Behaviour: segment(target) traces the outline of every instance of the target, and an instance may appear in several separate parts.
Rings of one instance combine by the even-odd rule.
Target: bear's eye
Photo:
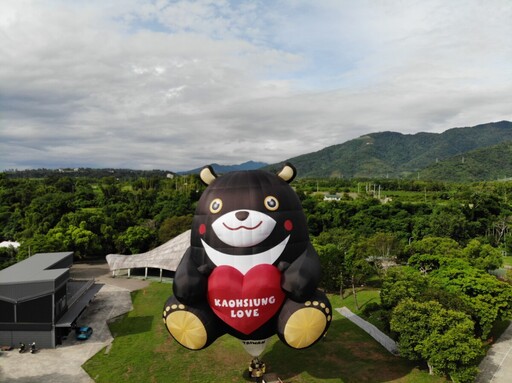
[[[219,198],[215,198],[210,204],[210,212],[214,214],[219,213],[222,208],[222,200]]]
[[[267,210],[268,209],[270,211],[276,211],[279,207],[279,203],[276,197],[272,196],[267,196],[264,201],[264,204]]]

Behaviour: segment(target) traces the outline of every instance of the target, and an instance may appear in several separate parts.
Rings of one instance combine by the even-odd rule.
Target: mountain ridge
[[[406,178],[416,174],[420,170],[451,157],[474,150],[495,145],[512,140],[512,121],[500,121],[477,125],[472,127],[462,127],[452,128],[440,133],[421,132],[413,134],[405,134],[389,131],[365,134],[355,139],[339,144],[331,145],[316,152],[300,155],[266,167],[267,170],[279,168],[283,162],[291,162],[297,169],[300,177],[333,177],[356,178]]]
[[[488,147],[476,149],[472,151],[462,153],[439,162],[430,165],[424,168],[420,172],[421,179],[438,180],[448,180],[454,182],[470,182],[500,180],[508,180],[512,175],[512,141],[507,141],[502,143]]]
[[[252,161],[247,161],[243,163],[234,165],[221,165],[216,163],[210,164],[210,165],[217,174],[221,174],[233,171],[254,170],[259,169],[268,165],[267,163],[254,161],[250,160]],[[178,172],[176,173],[180,175],[198,174],[205,166],[186,171]]]

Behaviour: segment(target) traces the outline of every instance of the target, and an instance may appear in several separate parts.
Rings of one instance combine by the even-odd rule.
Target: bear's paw
[[[207,330],[201,319],[195,314],[187,309],[187,307],[179,302],[174,302],[170,299],[169,300],[164,307],[163,316],[163,320],[166,327],[175,340],[185,347],[192,350],[198,350],[203,348],[206,346],[208,339]]]
[[[286,303],[281,312],[278,324],[278,334],[282,341],[289,346],[296,349],[303,349],[313,345],[325,335],[332,319],[332,309],[330,303],[323,293],[317,291],[315,295],[314,299],[301,303],[290,301]]]

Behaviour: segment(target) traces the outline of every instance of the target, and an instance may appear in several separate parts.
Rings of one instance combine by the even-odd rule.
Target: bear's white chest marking
[[[260,253],[249,255],[239,256],[223,253],[211,247],[202,239],[200,239],[206,252],[211,261],[217,266],[225,265],[234,267],[244,275],[253,267],[260,264],[268,264],[272,265],[280,256],[284,250],[290,238],[289,234],[283,241],[274,247],[266,251]]]

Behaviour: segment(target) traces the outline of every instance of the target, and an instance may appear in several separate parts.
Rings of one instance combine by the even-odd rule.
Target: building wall
[[[19,347],[19,343],[22,342],[27,346],[31,343],[35,341],[37,348],[55,348],[55,334],[54,329],[50,331],[0,331],[0,345],[4,345],[16,347]]]
[[[12,346],[16,345],[13,343],[13,332],[11,331],[0,331],[0,346]]]
[[[4,322],[7,323],[13,323],[15,318],[15,304],[11,302],[0,300],[0,323]]]
[[[9,300],[18,301],[23,300],[30,299],[36,296],[46,295],[54,292],[54,281],[44,281],[42,282],[19,283],[13,284],[0,284],[0,297],[6,297],[5,300]]]
[[[17,306],[9,302],[1,301],[1,308],[7,309],[0,316],[0,346],[10,346],[17,347],[21,341],[27,345],[35,341],[38,348],[50,348],[55,347],[55,332],[52,321],[53,313],[53,295],[47,295],[38,298],[18,303]]]

